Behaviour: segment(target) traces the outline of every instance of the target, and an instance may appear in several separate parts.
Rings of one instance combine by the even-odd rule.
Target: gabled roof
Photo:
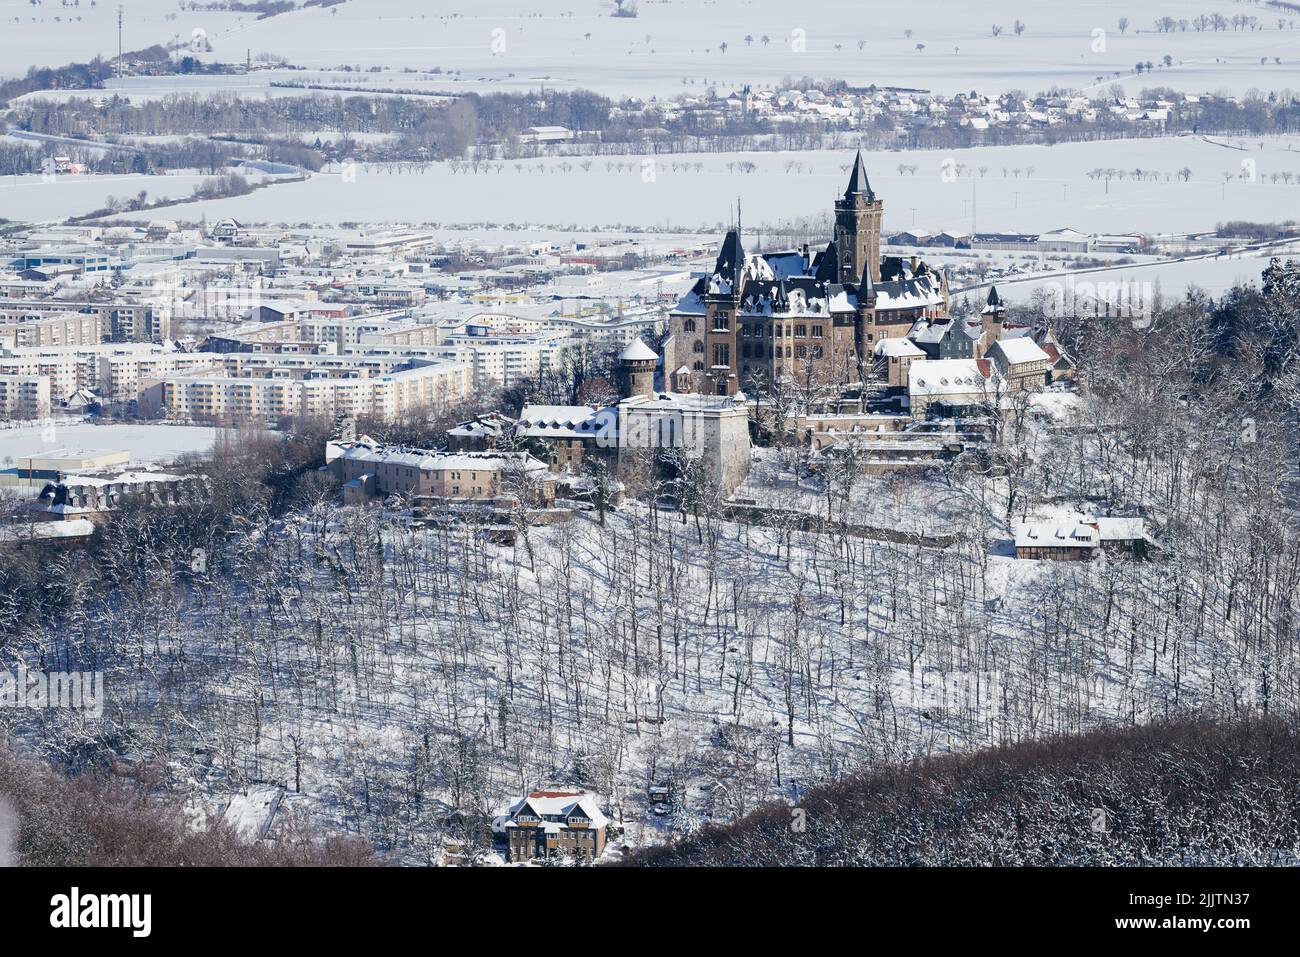
[[[1040,361],[1044,362],[1050,361],[1050,357],[1028,336],[1009,339],[998,339],[989,350],[996,348],[998,353],[1011,365]]]
[[[909,368],[909,393],[913,396],[941,397],[948,395],[964,395],[989,393],[992,398],[1001,390],[1001,382],[992,369],[992,363],[986,359],[915,360]]]
[[[763,258],[771,269],[774,277],[779,279],[795,276],[804,275],[808,267],[807,261],[803,253],[797,249],[763,254]]]
[[[536,817],[557,816],[567,819],[577,814],[587,818],[592,828],[600,828],[609,823],[607,818],[601,811],[594,797],[584,792],[560,791],[533,791],[508,809],[512,819],[525,809],[531,810]]]
[[[959,323],[951,319],[947,319],[931,321],[922,319],[917,321],[909,333],[908,338],[917,343],[938,344],[958,331],[963,331]]]
[[[888,337],[877,340],[873,350],[874,354],[879,356],[904,358],[909,357],[924,357],[925,353],[908,338],[898,337]]]

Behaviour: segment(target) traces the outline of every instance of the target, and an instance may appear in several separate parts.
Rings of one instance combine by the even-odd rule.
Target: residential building
[[[610,823],[594,796],[580,789],[554,789],[531,791],[510,807],[504,827],[507,835],[509,861],[518,863],[561,855],[579,859],[593,860],[601,856],[605,849],[607,827]]]
[[[49,377],[42,376],[0,374],[0,417],[11,419],[41,419],[50,416],[51,407],[50,382]]]
[[[1015,531],[1015,552],[1018,559],[1061,561],[1086,561],[1095,557],[1101,544],[1097,527],[1081,522],[1023,524]]]
[[[429,498],[452,502],[486,502],[526,491],[532,505],[548,506],[554,502],[554,481],[549,476],[546,465],[526,452],[470,452],[450,453],[381,445],[363,437],[352,443],[328,443],[325,463],[344,488],[344,501],[351,504],[379,501],[395,495],[410,500]]]
[[[948,414],[973,411],[980,412],[996,407],[1005,391],[1005,384],[989,359],[953,359],[942,360],[914,361],[908,369],[908,391],[911,413],[916,418],[921,418],[933,411]]]

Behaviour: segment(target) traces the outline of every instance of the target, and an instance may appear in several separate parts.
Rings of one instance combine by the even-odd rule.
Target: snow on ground
[[[256,14],[192,10],[174,0],[123,0],[121,4],[102,0],[71,0],[64,6],[50,0],[36,6],[28,0],[0,0],[0,78],[24,75],[30,66],[58,66],[71,62],[87,62],[98,56],[108,59],[116,55],[118,47],[117,17],[119,6],[123,9],[122,45],[125,51],[139,50],[155,44],[171,44],[176,36],[190,44],[195,30],[220,31]]]
[[[864,479],[850,488],[845,520],[855,525],[931,535],[946,535],[968,527],[972,501],[965,493],[936,477],[912,474]],[[758,505],[781,509],[789,509],[825,516],[827,512],[827,493],[821,480],[800,466],[801,454],[756,447],[750,473],[732,497],[741,500],[751,499]],[[839,516],[843,503],[837,494],[834,515]]]
[[[602,226],[630,225],[687,228],[726,225],[737,195],[743,200],[748,233],[760,237],[764,226],[800,217],[824,217],[843,189],[852,155],[840,151],[607,157],[504,161],[476,174],[455,164],[437,163],[415,173],[400,165],[362,164],[350,181],[333,171],[248,196],[184,204],[145,215],[166,219],[234,216],[244,222],[412,222]],[[1188,136],[1033,146],[986,147],[949,151],[874,151],[866,157],[872,185],[884,202],[886,232],[907,229],[1041,232],[1066,227],[1108,233],[1201,231],[1229,219],[1277,220],[1300,202],[1300,179],[1288,184],[1268,182],[1272,172],[1300,172],[1300,138],[1252,138],[1241,151]],[[1225,172],[1237,177],[1246,158],[1256,162],[1256,182],[1224,181]],[[1124,169],[1125,180],[1089,178],[1096,168]],[[1132,178],[1135,169],[1159,172],[1159,180]],[[944,170],[962,166],[956,181],[945,181]],[[739,172],[739,161],[755,163],[754,173]],[[1193,172],[1187,183],[1176,176],[1185,166]]]
[[[32,425],[0,429],[0,465],[10,467],[26,457],[48,455],[57,450],[75,451],[128,451],[132,464],[162,464],[171,462],[185,454],[206,452],[212,449],[218,430],[206,427],[155,425],[97,425],[86,423],[69,424],[55,422],[48,425]]]
[[[266,836],[274,820],[284,794],[281,788],[273,786],[251,787],[246,793],[237,793],[230,798],[221,817],[222,821],[246,839],[253,840]]]
[[[194,188],[213,178],[207,174],[187,173],[110,175],[87,174],[60,176],[52,180],[39,174],[0,177],[0,218],[18,221],[39,222],[92,212],[104,207],[106,198],[133,199],[143,190],[147,192],[149,200],[181,198],[192,195]],[[249,171],[239,170],[240,174],[252,184],[268,177]],[[163,207],[150,213],[124,214],[132,217],[158,214],[156,218],[165,219]]]
[[[14,104],[25,104],[37,101],[59,103],[72,99],[98,98],[116,94],[124,97],[137,106],[171,96],[234,96],[246,99],[347,95],[401,95],[400,91],[412,91],[431,106],[448,98],[436,95],[449,88],[450,78],[438,74],[393,72],[375,73],[267,68],[239,74],[196,74],[116,77],[105,80],[102,89],[40,90],[15,98]]]
[[[1068,423],[1081,414],[1083,403],[1082,397],[1076,392],[1062,391],[1040,392],[1031,399],[1031,408],[1046,420],[1056,423]]]
[[[1168,703],[1167,675],[1151,676],[1124,659],[1124,642],[1054,645],[1044,597],[1068,580],[1089,593],[1100,586],[1099,569],[980,557],[975,543],[942,551],[855,541],[845,559],[853,574],[839,580],[830,536],[796,533],[788,543],[776,532],[723,523],[700,545],[692,522],[680,526],[666,513],[657,537],[647,535],[645,511],[633,506],[610,517],[606,530],[585,519],[532,533],[533,562],[523,548],[492,550],[478,576],[487,592],[448,603],[435,585],[441,564],[481,560],[457,546],[443,559],[435,532],[393,537],[383,576],[397,575],[416,589],[383,611],[369,603],[369,573],[353,562],[346,532],[330,536],[350,573],[335,567],[335,583],[301,565],[309,581],[285,581],[285,612],[254,622],[234,603],[190,607],[215,643],[205,652],[210,712],[186,710],[198,722],[219,714],[223,769],[273,782],[291,779],[295,746],[303,752],[303,793],[322,799],[326,817],[386,842],[408,861],[427,827],[412,820],[406,770],[432,747],[431,786],[442,794],[455,773],[468,774],[464,741],[475,742],[474,769],[493,806],[533,783],[571,778],[582,765],[600,790],[641,823],[631,837],[646,842],[663,836],[643,813],[650,766],[681,777],[685,809],[665,825],[690,828],[706,817],[723,818],[874,759],[969,747],[1129,715],[1155,714]],[[646,576],[650,549],[675,566],[675,583],[657,640],[655,590],[635,585]],[[268,682],[254,665],[267,641],[283,656],[280,679]],[[1180,694],[1190,704],[1207,692],[1195,682],[1196,663],[1188,662]],[[1092,595],[1079,608],[1081,633],[1100,627]],[[272,547],[319,548],[325,543],[294,533]],[[256,748],[246,699],[259,687]],[[783,786],[773,787],[772,749],[780,749]],[[145,678],[123,673],[116,682],[133,688]],[[348,658],[345,636],[365,633]],[[1144,614],[1122,597],[1127,614]]]
[[[1102,560],[1085,564],[1020,561],[1007,557],[1004,528],[937,479],[861,476],[848,503],[855,518],[905,529],[964,512],[972,534],[942,549],[688,517],[627,502],[600,524],[591,515],[531,530],[512,547],[491,544],[462,526],[411,528],[376,509],[320,507],[274,522],[250,516],[246,534],[223,545],[223,573],[197,586],[178,582],[165,561],[149,566],[158,587],[96,603],[86,616],[96,654],[109,663],[114,713],[142,753],[171,761],[179,778],[224,800],[240,792],[233,816],[256,824],[266,803],[248,787],[301,788],[324,826],[365,834],[402,861],[419,864],[441,853],[440,829],[449,806],[493,808],[537,784],[582,782],[609,799],[634,844],[738,813],[873,762],[1091,728],[1104,721],[1139,721],[1185,709],[1240,707],[1258,694],[1253,647],[1222,615],[1232,596],[1214,567],[1207,577],[1191,566]],[[770,481],[778,498],[803,501],[817,513],[826,496],[808,481],[792,483],[779,454],[763,451],[747,490]],[[683,809],[662,822],[649,816],[646,787],[667,777],[678,783]],[[1133,635],[1157,635],[1171,624],[1185,639],[1135,650]],[[61,720],[55,712],[3,720]]]
[[[409,0],[355,0],[337,7],[305,9],[262,20],[203,14],[216,59],[242,61],[245,49],[282,56],[294,65],[319,68],[380,66],[457,72],[445,89],[482,91],[585,87],[612,94],[662,96],[684,91],[779,84],[785,77],[838,77],[854,84],[906,85],[947,92],[1103,86],[1119,78],[1137,85],[1164,85],[1187,91],[1296,87],[1295,59],[1300,53],[1300,32],[1276,27],[1281,12],[1219,0],[1093,0],[1085,5],[1057,0],[1031,5],[1005,0],[974,4],[959,0],[919,0],[906,4],[862,4],[853,0],[813,0],[793,6],[778,0],[641,0],[637,18],[613,18],[610,0],[541,0],[524,6],[512,0],[441,3],[432,7]],[[1156,33],[1155,20],[1163,16],[1189,19],[1217,12],[1229,17],[1244,10],[1260,19],[1260,31]],[[1130,76],[1137,61],[1161,63],[1167,54],[1174,63],[1159,67],[1150,81]],[[1016,19],[1026,22],[1023,36],[1012,35]],[[1132,21],[1125,34],[1117,28],[1122,16]],[[164,28],[154,42],[176,31]],[[993,37],[994,23],[1005,29]]]
[[[1143,288],[1142,301],[1148,303],[1157,289],[1166,300],[1180,296],[1190,285],[1196,285],[1216,298],[1238,284],[1259,284],[1261,275],[1271,257],[1289,258],[1300,255],[1300,244],[1290,244],[1262,250],[1250,250],[1212,258],[1157,262],[1142,266],[1112,268],[1101,272],[1081,272],[1074,275],[1049,278],[996,279],[998,291],[1010,302],[1027,305],[1038,290],[1047,290],[1058,301],[1063,295],[1068,303],[1076,296],[1087,300],[1102,284],[1114,290],[1118,283],[1127,290],[1126,295],[1133,297],[1138,286]]]

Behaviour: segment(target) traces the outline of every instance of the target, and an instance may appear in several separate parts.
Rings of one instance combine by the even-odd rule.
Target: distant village
[[[1153,94],[1092,97],[1079,93],[987,96],[974,91],[945,95],[926,90],[894,87],[849,88],[812,86],[772,90],[743,89],[726,93],[712,92],[699,96],[685,95],[672,102],[640,106],[641,110],[655,109],[663,119],[700,132],[741,121],[766,120],[797,125],[815,125],[848,130],[878,130],[896,137],[902,146],[908,139],[946,128],[964,130],[974,134],[1009,132],[1031,133],[1073,125],[1125,125],[1140,130],[1164,131],[1172,116],[1188,115],[1216,101],[1212,94]],[[625,110],[635,113],[638,108],[634,103]]]

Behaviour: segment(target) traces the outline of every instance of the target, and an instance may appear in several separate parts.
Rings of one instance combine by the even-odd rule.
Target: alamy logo
[[[81,894],[78,887],[73,886],[69,894],[58,894],[51,898],[50,925],[55,928],[130,928],[136,938],[149,937],[151,930],[151,894]]]
[[[34,709],[53,708],[81,710],[96,718],[102,716],[104,701],[103,672],[33,672],[20,664],[14,672],[0,670],[0,708],[17,708]]]

